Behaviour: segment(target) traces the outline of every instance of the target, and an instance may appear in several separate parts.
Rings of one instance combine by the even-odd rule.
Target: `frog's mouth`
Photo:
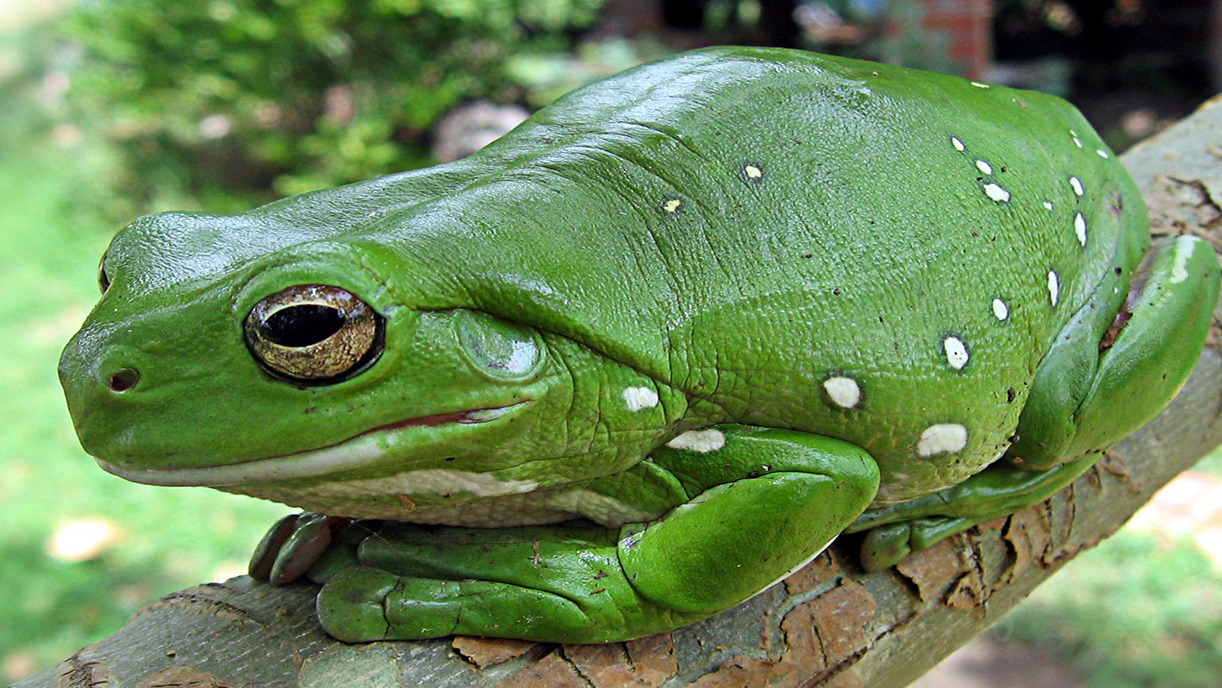
[[[373,465],[383,459],[398,446],[404,444],[407,436],[420,428],[445,428],[485,424],[509,415],[533,401],[528,399],[509,405],[443,413],[411,418],[372,428],[334,444],[304,451],[216,466],[175,468],[145,468],[121,466],[98,459],[98,464],[108,472],[133,482],[163,486],[198,486],[219,487],[320,477]]]

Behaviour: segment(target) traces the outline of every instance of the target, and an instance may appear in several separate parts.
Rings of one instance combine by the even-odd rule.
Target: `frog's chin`
[[[504,417],[529,404],[531,400],[524,400],[510,405],[444,413],[407,419],[376,427],[334,444],[310,450],[229,464],[200,467],[148,468],[117,465],[98,458],[98,464],[106,471],[133,482],[164,486],[198,486],[221,487],[321,477],[376,465],[401,445],[412,445],[407,440],[410,434],[430,430],[444,432],[452,428],[488,423]]]

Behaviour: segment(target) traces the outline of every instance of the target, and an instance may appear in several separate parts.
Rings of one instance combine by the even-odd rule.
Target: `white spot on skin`
[[[657,394],[654,390],[643,387],[631,387],[623,390],[622,397],[630,411],[639,411],[648,408],[652,408],[657,406],[659,402],[659,398]]]
[[[1007,304],[1001,299],[995,298],[992,302],[992,310],[995,317],[1000,321],[1004,321],[1008,318],[1009,312]]]
[[[920,456],[926,457],[938,454],[957,452],[961,450],[966,446],[968,437],[967,429],[961,424],[936,424],[927,428],[922,432],[917,449]]]
[[[1082,213],[1076,213],[1074,219],[1074,226],[1075,234],[1079,243],[1085,248],[1087,241],[1087,227],[1085,219]]]
[[[823,382],[823,386],[832,402],[843,408],[853,408],[860,402],[861,396],[860,387],[856,381],[851,378],[840,376],[827,379]]]
[[[986,175],[992,174],[993,170],[991,165],[985,161],[981,160],[977,160],[975,164],[978,170],[982,173]]]
[[[1052,306],[1056,306],[1059,299],[1059,291],[1060,287],[1059,282],[1059,277],[1055,271],[1049,271],[1047,279],[1047,285],[1050,296],[1050,301]]]
[[[755,180],[762,178],[763,174],[761,167],[751,164],[744,165],[743,172],[748,179]]]
[[[984,185],[983,189],[986,195],[991,199],[997,202],[1006,202],[1010,200],[1010,193],[1001,186],[994,183],[989,183]]]
[[[1075,194],[1080,197],[1084,194],[1084,189],[1083,185],[1081,181],[1078,177],[1074,176],[1069,178],[1069,182]]]
[[[964,342],[958,338],[953,336],[947,336],[943,341],[943,345],[947,361],[952,368],[959,370],[965,367],[969,361],[970,356]]]
[[[1044,201],[1043,203],[1043,207],[1047,210],[1051,211],[1054,207],[1053,203],[1049,201]]]
[[[1096,153],[1102,158],[1106,159],[1111,158],[1109,154],[1106,150],[1100,149],[1096,149]]]
[[[1175,246],[1176,253],[1172,268],[1172,274],[1170,280],[1170,284],[1177,284],[1183,282],[1188,278],[1189,274],[1186,268],[1188,262],[1198,242],[1191,237],[1187,236],[1181,236],[1176,239]]]
[[[725,444],[726,438],[720,430],[711,429],[695,430],[682,433],[666,443],[666,446],[677,449],[685,449],[701,453],[707,453],[721,449]]]
[[[961,152],[965,151],[965,146],[961,140],[956,137],[951,137],[951,141],[952,145],[956,150]]]
[[[988,89],[992,87],[988,84],[975,81],[970,81],[971,85],[978,88]]]
[[[672,214],[677,212],[681,208],[682,202],[680,199],[670,199],[663,202],[662,206],[665,211]]]
[[[1083,148],[1083,143],[1075,132],[1071,131],[1072,139],[1075,145],[1079,148]]]

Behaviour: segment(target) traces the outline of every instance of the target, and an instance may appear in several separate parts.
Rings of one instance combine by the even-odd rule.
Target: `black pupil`
[[[340,330],[346,321],[342,311],[332,307],[320,305],[299,305],[285,308],[274,313],[262,323],[261,330],[264,337],[273,343],[287,347],[305,347],[325,340]]]

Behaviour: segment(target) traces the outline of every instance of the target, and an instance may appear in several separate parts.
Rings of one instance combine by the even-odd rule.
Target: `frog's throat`
[[[483,424],[496,420],[529,404],[529,399],[510,405],[444,413],[408,419],[373,428],[331,445],[299,452],[217,466],[170,468],[143,468],[117,465],[98,459],[98,464],[106,471],[133,482],[163,486],[198,486],[219,487],[321,477],[374,465],[401,446],[413,446],[407,437],[420,428],[454,428]]]

